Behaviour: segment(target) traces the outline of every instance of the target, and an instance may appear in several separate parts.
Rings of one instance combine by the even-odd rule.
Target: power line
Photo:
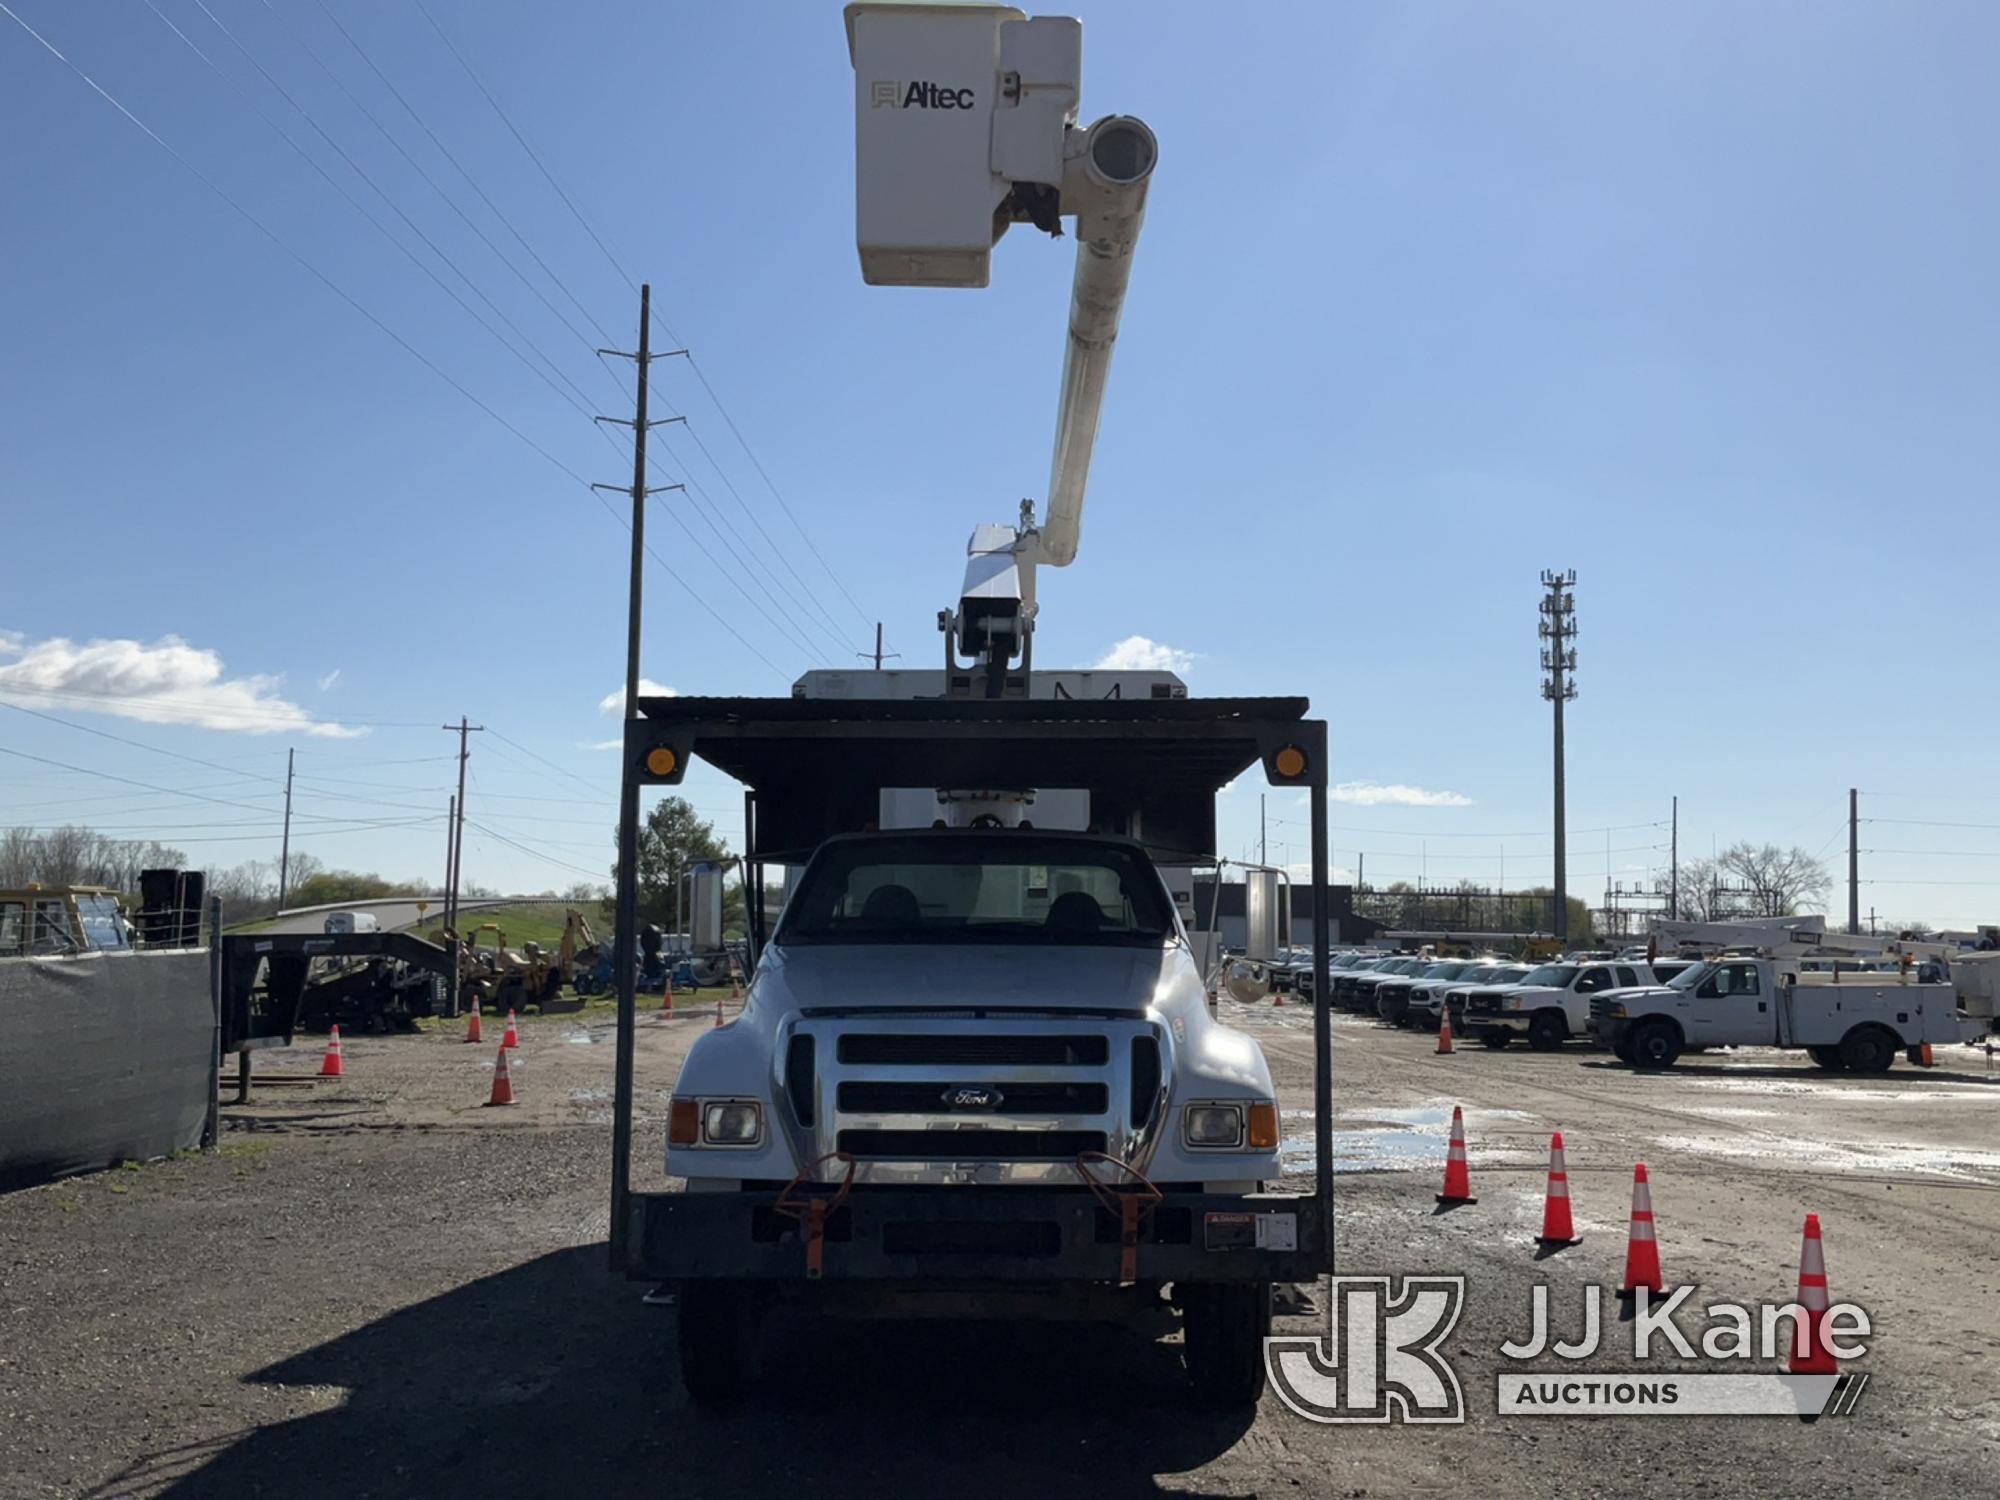
[[[585,416],[589,415],[588,404],[571,381],[576,396],[565,392],[351,194],[285,131],[151,0],[143,2],[206,65],[247,100],[254,113],[380,233],[536,377]],[[388,207],[516,336],[540,353],[531,339],[476,285],[451,256],[446,253],[318,122],[201,0],[193,0],[196,6],[292,109]],[[568,379],[543,355],[559,379]]]
[[[0,0],[0,10],[90,89],[163,150],[281,252],[432,373],[533,452],[585,490],[590,488],[588,481],[437,364],[298,251],[182,153],[17,14],[4,0]],[[724,630],[779,676],[788,676],[741,635],[723,614],[710,611]],[[701,595],[649,545],[646,555],[693,598]],[[599,501],[629,532],[629,524],[599,495]],[[426,727],[418,724],[400,724],[393,727]],[[0,683],[0,691],[17,690]]]
[[[638,284],[487,86],[482,77],[447,34],[423,0],[416,0],[417,8],[561,202],[631,292],[638,292]],[[687,364],[806,546],[867,627],[873,623],[825,560],[824,552],[814,546],[792,509],[749,444],[702,369],[690,353]],[[685,345],[662,315],[656,312],[653,317],[676,345]]]
[[[376,63],[323,0],[314,0],[315,5],[432,143],[544,273],[597,330],[599,344],[611,340],[564,283],[544,261],[435,132],[397,86]],[[575,326],[460,210],[460,215],[481,239],[564,326],[590,351],[596,347],[591,338]],[[275,10],[268,0],[263,0],[267,8]]]

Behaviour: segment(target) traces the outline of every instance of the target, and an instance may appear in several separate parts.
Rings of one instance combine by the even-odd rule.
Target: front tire
[[[1182,1310],[1184,1363],[1196,1397],[1203,1405],[1221,1409],[1236,1409],[1255,1405],[1265,1388],[1264,1344],[1271,1327],[1271,1288],[1265,1283],[1195,1283],[1177,1289]]]
[[[1560,1048],[1568,1036],[1567,1026],[1562,1017],[1549,1012],[1535,1014],[1531,1019],[1528,1034],[1529,1045],[1535,1051],[1554,1051]]]
[[[1642,1023],[1632,1034],[1630,1045],[1634,1066],[1643,1069],[1670,1069],[1678,1059],[1682,1049],[1682,1039],[1677,1027],[1670,1022],[1656,1019]]]
[[[753,1388],[761,1372],[762,1313],[746,1283],[730,1281],[692,1283],[682,1293],[679,1311],[679,1352],[682,1380],[691,1398],[698,1404],[715,1404],[740,1398]]]
[[[1813,1046],[1806,1049],[1811,1060],[1821,1069],[1832,1072],[1843,1070],[1846,1066],[1840,1048],[1831,1046]]]
[[[1488,1029],[1481,1034],[1481,1040],[1484,1046],[1491,1050],[1503,1050],[1510,1044],[1512,1037],[1510,1032],[1498,1029]]]

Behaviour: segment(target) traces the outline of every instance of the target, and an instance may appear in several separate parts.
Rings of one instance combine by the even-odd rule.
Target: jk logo
[[[1330,1284],[1328,1333],[1324,1343],[1312,1337],[1278,1336],[1266,1338],[1266,1364],[1273,1386],[1286,1405],[1304,1418],[1321,1423],[1464,1423],[1464,1402],[1457,1376],[1437,1350],[1455,1326],[1464,1305],[1465,1277],[1403,1277],[1399,1293],[1387,1277],[1333,1277]]]

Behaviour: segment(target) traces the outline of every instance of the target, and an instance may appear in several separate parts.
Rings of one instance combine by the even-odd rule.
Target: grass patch
[[[250,1160],[262,1157],[275,1147],[275,1141],[260,1139],[225,1142],[216,1148],[216,1154],[220,1157],[242,1160]]]

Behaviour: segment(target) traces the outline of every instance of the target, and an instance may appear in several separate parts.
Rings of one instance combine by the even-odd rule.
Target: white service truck
[[[1898,1051],[1910,1052],[1924,1044],[1952,1044],[1977,1040],[1986,1024],[1962,1013],[1951,983],[1866,983],[1810,976],[1802,983],[1796,960],[1726,955],[1685,970],[1664,986],[1617,990],[1597,997],[1592,1007],[1595,1033],[1622,1061],[1639,1068],[1670,1068],[1685,1050],[1715,1046],[1762,1046],[1804,1049],[1821,1068],[1877,1074],[1890,1068]]]
[[[1079,127],[1081,26],[1000,6],[860,3],[845,8],[855,83],[858,242],[870,284],[983,287],[994,242],[1014,222],[1057,234],[1075,220],[1075,270],[1046,509],[974,529],[956,609],[941,612],[942,670],[808,673],[785,699],[640,696],[636,526],[621,811],[611,1235],[613,1263],[629,1277],[661,1283],[677,1304],[682,1377],[697,1400],[731,1397],[754,1380],[764,1315],[780,1304],[831,1314],[1154,1320],[1177,1310],[1190,1383],[1209,1402],[1243,1407],[1263,1391],[1273,1288],[1332,1270],[1331,1046],[1324,998],[1315,1010],[1311,1193],[1280,1190],[1280,1116],[1270,1070],[1255,1040],[1210,1015],[1200,969],[1164,870],[1216,865],[1216,793],[1248,770],[1309,794],[1315,995],[1327,996],[1326,728],[1300,699],[1192,699],[1172,674],[1035,671],[1036,570],[1073,561],[1105,382],[1158,145],[1143,122],[1116,115]],[[664,1170],[683,1190],[639,1193],[631,1186],[638,788],[678,785],[697,758],[746,786],[746,883],[761,891],[768,864],[800,872],[767,942],[759,902],[749,912],[752,975],[740,1016],[697,1039],[671,1092]],[[993,455],[1021,446],[993,433]]]
[[[1618,989],[1656,985],[1655,976],[1647,964],[1621,961],[1581,962],[1564,961],[1537,966],[1511,984],[1490,984],[1469,994],[1462,1023],[1465,1033],[1493,1049],[1502,1049],[1517,1037],[1524,1037],[1534,1050],[1556,1050],[1568,1039],[1590,1037],[1593,998]]]

